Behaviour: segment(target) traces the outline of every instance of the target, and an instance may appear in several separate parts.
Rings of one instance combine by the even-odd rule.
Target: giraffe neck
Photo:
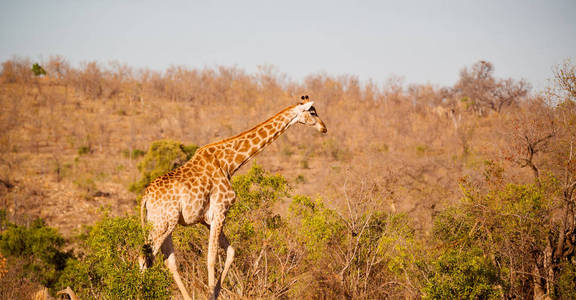
[[[223,147],[225,154],[219,158],[221,167],[231,176],[243,165],[254,156],[263,150],[263,148],[270,144],[275,140],[291,126],[295,123],[297,113],[294,109],[294,106],[290,106],[255,127],[232,138],[225,140],[220,143]]]

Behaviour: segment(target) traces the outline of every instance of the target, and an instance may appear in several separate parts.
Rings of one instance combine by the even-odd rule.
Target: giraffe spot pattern
[[[147,212],[143,220],[152,223],[152,229],[149,237],[153,250],[153,255],[156,255],[165,239],[170,235],[178,223],[188,225],[201,222],[214,225],[211,230],[221,231],[226,213],[235,200],[236,195],[231,186],[230,179],[234,172],[249,159],[260,151],[288,128],[297,116],[297,111],[292,106],[283,110],[276,115],[252,129],[232,138],[205,146],[197,150],[195,155],[189,161],[179,168],[159,177],[148,186],[143,196],[142,203]],[[176,272],[173,276],[179,276],[176,269],[170,272]],[[209,265],[209,269],[215,267]]]

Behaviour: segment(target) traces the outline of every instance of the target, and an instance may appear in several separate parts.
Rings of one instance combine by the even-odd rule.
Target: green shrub
[[[302,183],[306,183],[307,182],[305,177],[303,176],[305,175],[300,174],[296,177],[295,182],[298,184]]]
[[[149,149],[144,156],[142,161],[138,165],[138,169],[141,174],[141,179],[130,186],[130,191],[137,193],[141,192],[156,178],[182,165],[192,157],[198,147],[194,145],[190,145],[186,146],[178,142],[167,140],[162,140],[153,142]]]
[[[533,280],[531,275],[538,255],[544,251],[550,231],[550,201],[537,186],[509,184],[504,186],[497,186],[494,190],[482,191],[475,187],[463,187],[465,196],[461,203],[440,213],[435,217],[433,230],[434,236],[440,244],[445,253],[433,259],[434,268],[425,289],[427,294],[442,297],[452,293],[462,298],[483,298],[496,296],[493,291],[498,284],[504,297],[519,296],[524,298],[533,296],[525,285]],[[448,264],[454,264],[449,269]]]
[[[559,299],[576,299],[576,264],[572,261],[566,261],[561,264],[559,270],[560,268],[560,273],[557,280],[557,285],[558,287],[557,292],[557,296],[560,296]]]
[[[92,152],[92,150],[90,146],[82,146],[78,148],[78,155],[83,155],[88,154]]]
[[[429,146],[424,144],[425,145],[419,145],[415,148],[418,155],[421,156],[426,154],[431,151]]]
[[[321,274],[332,267],[335,273],[345,268],[342,278],[346,293],[351,295],[351,298],[370,299],[379,299],[398,298],[402,295],[406,296],[406,284],[417,285],[421,271],[417,268],[417,264],[425,252],[417,242],[411,220],[403,214],[388,213],[372,209],[367,209],[354,216],[350,215],[342,221],[347,225],[346,231],[341,234],[344,238],[339,238],[338,243],[324,251],[323,255],[333,257],[329,261],[329,265],[320,269]],[[349,260],[336,264],[339,253],[343,253]],[[320,262],[326,263],[325,257]]]
[[[235,176],[232,180],[232,186],[236,193],[237,199],[235,203],[230,209],[227,216],[226,232],[231,241],[245,245],[237,252],[250,251],[256,251],[262,247],[263,240],[266,239],[266,233],[270,234],[269,225],[275,223],[271,219],[277,216],[270,210],[274,204],[281,199],[288,196],[288,184],[286,179],[280,175],[273,175],[269,174],[259,165],[254,163],[251,168],[246,174]]]
[[[110,218],[106,217],[91,228],[83,241],[85,252],[82,258],[68,263],[58,283],[59,288],[71,287],[82,299],[98,298],[115,299],[168,299],[170,295],[170,288],[172,281],[160,258],[156,264],[144,272],[140,271],[137,258],[139,255],[145,240],[145,234],[136,217]]]
[[[34,63],[32,67],[32,72],[33,72],[35,76],[39,76],[46,75],[47,73],[43,67],[37,63]]]
[[[293,197],[293,200],[289,208],[292,216],[300,221],[298,232],[299,240],[305,245],[310,259],[316,259],[326,252],[328,246],[332,243],[338,244],[344,236],[345,225],[334,211],[326,207],[321,199],[313,201],[310,197],[297,195]]]
[[[447,251],[439,256],[436,260],[432,261],[432,274],[427,278],[427,282],[423,289],[424,299],[494,299],[503,297],[497,287],[501,283],[499,279],[497,270],[483,254],[479,249],[473,249],[465,251],[454,250],[447,250]]]
[[[142,157],[146,155],[146,151],[138,149],[133,149],[132,151],[128,150],[124,150],[123,153],[124,157],[132,159],[136,159]]]
[[[9,259],[13,258],[24,264],[23,268],[26,276],[50,288],[54,286],[66,264],[67,260],[71,257],[70,253],[62,251],[64,243],[64,239],[56,230],[45,225],[44,221],[40,219],[36,219],[28,226],[19,226],[4,220],[3,223],[4,230],[0,233],[0,252]]]
[[[377,211],[373,212],[364,234],[361,239],[360,243],[358,267],[361,267],[370,257],[373,250],[377,257],[383,259],[388,270],[397,275],[405,274],[409,264],[414,263],[413,252],[416,246],[414,238],[414,231],[407,216],[403,214],[391,214]]]
[[[460,246],[469,245],[471,240],[479,233],[475,230],[473,216],[468,215],[464,210],[454,207],[452,207],[440,212],[433,220],[433,233],[436,238],[448,244],[455,244]]]
[[[259,164],[254,163],[251,168],[246,174],[235,176],[232,180],[232,187],[236,193],[237,201],[228,213],[228,219],[233,220],[248,212],[252,211],[261,207],[269,208],[280,199],[288,196],[288,184],[286,179],[280,175],[273,175],[267,174],[263,168]]]
[[[183,143],[181,147],[182,151],[186,154],[186,160],[189,160],[195,154],[196,150],[198,150],[199,147],[196,145],[183,145]]]

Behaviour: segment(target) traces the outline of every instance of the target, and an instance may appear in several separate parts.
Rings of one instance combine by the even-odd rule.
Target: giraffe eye
[[[309,110],[310,114],[313,116],[317,116],[317,114],[314,107],[311,107]]]

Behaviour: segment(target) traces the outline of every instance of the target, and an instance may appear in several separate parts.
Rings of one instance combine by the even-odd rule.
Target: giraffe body
[[[232,175],[251,158],[276,139],[292,125],[298,123],[316,127],[322,133],[326,133],[326,127],[317,115],[312,102],[304,95],[299,104],[287,108],[255,127],[234,137],[201,147],[187,163],[153,181],[147,188],[142,199],[141,215],[143,227],[147,222],[152,225],[149,238],[152,254],[150,258],[140,257],[141,268],[147,267],[159,251],[163,252],[166,264],[185,299],[191,299],[178,274],[172,241],[172,233],[177,224],[190,225],[201,223],[210,229],[207,258],[208,276],[208,285],[212,292],[212,297],[216,298],[234,257],[234,249],[229,243],[222,230],[227,212],[236,199],[230,180]],[[217,283],[215,279],[215,263],[218,245],[226,250],[226,258],[221,276]]]

